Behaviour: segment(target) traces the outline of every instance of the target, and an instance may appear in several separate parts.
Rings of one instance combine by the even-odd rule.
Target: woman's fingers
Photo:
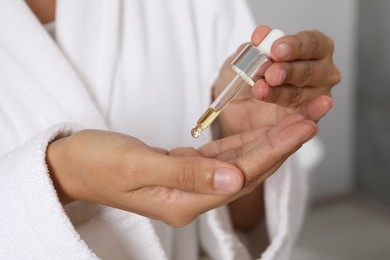
[[[219,159],[225,161],[232,161],[239,157],[243,156],[245,153],[250,152],[257,147],[268,138],[268,136],[270,129],[281,131],[283,129],[299,121],[303,121],[304,117],[299,114],[294,114],[289,116],[288,116],[275,126],[267,126],[260,128],[262,130],[258,136],[250,142],[249,142],[244,146],[233,149],[227,150],[220,154],[215,157]]]
[[[252,90],[253,96],[262,101],[279,105],[279,106],[293,108],[295,109],[300,107],[306,102],[310,100],[319,96],[325,95],[330,96],[330,90],[326,87],[315,87],[309,86],[305,88],[296,87],[291,85],[284,85],[276,87],[271,87],[263,80],[258,80],[255,84]]]
[[[334,44],[331,38],[319,31],[314,30],[312,31],[306,31],[300,32],[294,35],[288,35],[283,37],[279,39],[273,44],[271,52],[272,59],[276,61],[286,61],[301,60],[318,59],[322,59],[333,54],[334,48]]]
[[[251,167],[256,168],[257,173],[267,169],[287,156],[290,152],[294,151],[305,141],[315,133],[317,128],[314,123],[309,123],[303,119],[303,115],[291,115],[272,128],[266,127],[212,142],[196,150],[192,148],[173,149],[168,156],[151,152],[147,154],[140,153],[132,154],[132,164],[127,167],[129,171],[129,179],[138,178],[139,187],[150,186],[161,186],[191,193],[208,194],[233,194],[239,192],[243,185],[244,177],[239,169],[244,169],[252,173]],[[237,162],[238,168],[221,160]],[[203,157],[215,157],[219,160],[209,159]],[[259,155],[258,161],[252,156]],[[140,176],[131,176],[135,174]]]
[[[256,99],[295,109],[303,107],[313,99],[319,96],[326,95],[330,96],[330,93],[333,86],[340,82],[341,77],[339,71],[332,60],[334,48],[332,40],[324,34],[318,31],[305,31],[292,35],[284,36],[276,41],[272,47],[272,57],[275,62],[266,71],[264,79],[257,80],[252,90],[252,93]],[[254,33],[253,38],[261,38],[268,29],[261,27]],[[303,111],[310,115],[312,111]]]
[[[259,138],[249,143],[241,150],[230,151],[217,157],[219,159],[230,159],[245,175],[246,181],[247,183],[261,176],[265,176],[268,177],[273,171],[268,170],[273,169],[275,165],[280,165],[288,156],[294,152],[304,143],[313,137],[318,131],[316,124],[311,121],[304,120],[302,115],[291,115],[286,118],[277,125],[271,128]]]
[[[273,61],[288,61],[299,60],[322,59],[333,54],[334,48],[333,40],[329,37],[321,32],[316,30],[310,31],[303,31],[293,35],[287,35],[280,38],[272,45],[271,53]],[[251,41],[253,45],[257,46],[268,34],[272,29],[267,26],[258,26],[253,33]]]
[[[339,72],[332,62],[328,60],[296,60],[298,61],[284,62],[276,62],[271,65],[267,70],[265,74],[265,78],[267,83],[271,86],[279,86],[285,84],[292,85],[297,87],[316,86],[333,86],[340,81],[340,77]]]
[[[212,194],[232,194],[237,192],[242,188],[243,180],[242,173],[235,167],[230,164],[220,161],[201,157],[198,155],[190,156],[182,155],[176,150],[177,156],[169,155],[169,156],[153,153],[151,153],[145,157],[141,155],[143,158],[135,158],[133,153],[132,164],[128,167],[128,179],[139,178],[138,183],[139,187],[150,186],[162,186],[170,188],[193,193]]]

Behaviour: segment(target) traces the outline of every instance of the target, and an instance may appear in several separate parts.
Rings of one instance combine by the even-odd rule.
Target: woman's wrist
[[[51,178],[59,199],[62,204],[65,205],[72,202],[76,200],[72,194],[71,187],[73,186],[70,175],[66,173],[69,168],[68,160],[68,156],[66,144],[70,137],[62,137],[48,144],[46,152],[46,163],[48,167],[48,171]]]

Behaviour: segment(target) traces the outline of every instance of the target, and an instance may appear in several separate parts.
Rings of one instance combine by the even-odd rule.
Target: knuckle
[[[333,86],[339,83],[340,83],[341,79],[341,75],[340,71],[336,68],[335,68],[333,73],[332,74],[333,76],[331,78],[331,85]]]
[[[312,31],[314,32],[310,32],[307,34],[309,38],[310,43],[310,47],[309,52],[311,57],[314,57],[318,51],[318,50],[320,46],[320,42],[317,36],[316,31]]]
[[[173,172],[174,177],[176,180],[177,185],[179,189],[184,190],[190,192],[194,192],[195,190],[196,175],[197,175],[195,170],[192,165],[193,164],[185,163],[184,162],[184,166]]]
[[[218,140],[216,142],[216,146],[218,154],[221,154],[224,150],[225,144],[225,140],[223,139]]]
[[[291,46],[293,56],[295,57],[301,52],[302,52],[303,47],[303,43],[298,37],[294,37],[292,42],[293,44]]]
[[[196,161],[192,158],[184,161],[184,165],[181,170],[177,177],[178,186],[181,190],[192,193],[201,192],[209,190],[212,184],[213,176],[213,172],[205,165],[200,161]]]
[[[307,86],[310,84],[314,73],[314,66],[313,64],[309,62],[305,62],[304,68],[304,72],[301,83],[298,86],[302,87]]]
[[[294,87],[296,88],[292,88],[292,94],[290,99],[289,100],[288,106],[291,107],[298,106],[300,103],[303,97],[303,89],[299,87]]]

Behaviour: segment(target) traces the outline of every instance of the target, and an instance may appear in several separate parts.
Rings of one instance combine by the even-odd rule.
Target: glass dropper
[[[191,130],[191,134],[194,138],[198,138],[203,130],[207,129],[223,110],[233,99],[235,96],[245,84],[254,85],[254,80],[263,77],[265,73],[265,71],[272,63],[270,54],[272,45],[275,41],[285,34],[279,30],[272,30],[260,44],[256,47],[250,44],[246,45],[244,48],[231,64],[232,69],[238,74],[234,78],[225,88],[220,95],[219,95],[198,120],[196,126]]]

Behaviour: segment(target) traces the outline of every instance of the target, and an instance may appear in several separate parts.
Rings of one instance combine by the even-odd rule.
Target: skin
[[[276,61],[267,71],[264,79],[257,80],[254,88],[245,88],[218,118],[222,139],[207,144],[199,149],[189,148],[177,148],[169,151],[159,148],[150,147],[133,137],[117,133],[92,130],[85,130],[67,137],[56,140],[48,146],[46,158],[51,176],[60,199],[63,204],[78,200],[90,201],[126,210],[162,221],[176,227],[188,224],[201,213],[228,203],[234,227],[244,230],[249,229],[264,217],[262,184],[265,179],[276,171],[284,161],[304,143],[319,131],[315,123],[331,109],[333,103],[330,93],[331,88],[340,81],[340,74],[332,61],[333,43],[328,37],[318,31],[307,31],[281,38],[272,46],[272,58]],[[42,23],[53,21],[55,14],[55,0],[27,0],[26,2]],[[229,66],[230,58],[223,67],[214,87],[215,98],[231,79],[233,75]],[[270,27],[260,26],[252,34],[252,43],[256,45],[270,32]],[[215,178],[217,172],[226,174],[224,178]]]

